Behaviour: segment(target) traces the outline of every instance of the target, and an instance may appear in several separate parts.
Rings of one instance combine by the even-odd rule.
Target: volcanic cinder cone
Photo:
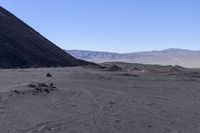
[[[85,61],[79,60],[71,56],[48,40],[26,24],[9,12],[2,7],[0,5],[0,68],[17,68],[38,67],[55,67],[59,66],[62,67],[69,66],[73,66],[88,65],[89,63]]]

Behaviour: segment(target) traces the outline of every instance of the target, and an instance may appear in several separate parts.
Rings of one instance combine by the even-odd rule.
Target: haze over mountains
[[[47,67],[68,66],[73,66],[86,65],[89,63],[84,61],[76,59],[52,43],[26,24],[12,14],[10,13],[2,7],[0,5],[0,68],[16,68],[37,67]]]
[[[74,50],[66,50],[68,53],[77,58],[95,62],[100,63],[104,62],[117,61],[121,62],[138,63],[151,64],[170,65],[179,65],[184,67],[193,68],[199,68],[200,66],[200,51],[189,50],[185,49],[179,49],[171,48],[173,49],[169,49],[157,51],[138,52],[128,53],[119,54],[121,53],[102,52],[94,51]]]

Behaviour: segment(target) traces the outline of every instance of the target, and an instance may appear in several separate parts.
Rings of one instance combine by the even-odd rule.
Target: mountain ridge
[[[179,49],[177,48],[169,48],[171,49],[157,50],[140,52],[124,53],[104,52],[97,51],[77,50],[66,50],[68,53],[76,57],[76,58],[83,59],[90,61],[93,61],[99,63],[105,62],[116,61],[132,63],[154,64],[165,65],[179,65],[184,67],[195,68],[199,68],[200,66],[199,59],[200,61],[200,51],[198,50]]]

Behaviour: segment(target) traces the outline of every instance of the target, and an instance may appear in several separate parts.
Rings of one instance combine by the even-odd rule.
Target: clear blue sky
[[[57,45],[63,48],[68,49],[100,50],[101,51],[127,52],[165,49],[170,48],[200,49],[200,0],[0,0],[0,5],[10,11]]]

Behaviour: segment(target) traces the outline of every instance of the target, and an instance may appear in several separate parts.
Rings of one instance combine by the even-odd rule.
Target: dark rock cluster
[[[33,91],[33,95],[37,95],[35,94],[40,93],[46,92],[44,93],[49,93],[53,91],[56,91],[57,89],[52,82],[51,84],[50,82],[50,85],[46,85],[48,84],[37,82],[39,83],[33,83],[28,85],[28,87],[33,88],[32,93]]]
[[[31,95],[43,94],[47,94],[58,90],[57,89],[54,85],[55,84],[51,83],[49,85],[44,83],[36,82],[38,83],[34,83],[28,84],[28,88],[30,89],[20,90],[21,89],[17,90],[11,90],[9,94],[9,96],[13,96],[14,94],[18,95],[33,94]]]

